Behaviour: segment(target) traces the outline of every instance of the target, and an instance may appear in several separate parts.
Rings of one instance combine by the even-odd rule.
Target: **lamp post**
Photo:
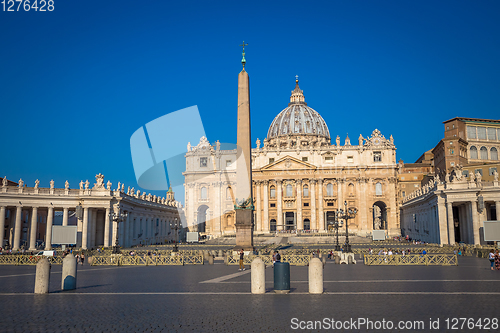
[[[337,212],[338,219],[342,219],[345,220],[346,228],[346,239],[344,247],[344,252],[346,253],[350,253],[351,251],[351,247],[349,243],[348,224],[348,219],[352,219],[356,216],[357,212],[357,208],[348,208],[347,205],[347,201],[345,201],[344,204],[345,209],[339,209]],[[337,245],[338,243],[338,238],[337,239]],[[338,233],[337,236],[338,237]]]
[[[112,253],[114,254],[118,254],[120,253],[119,246],[119,222],[121,222],[125,221],[128,215],[127,211],[122,212],[118,211],[118,213],[112,212],[114,213],[110,213],[110,217],[112,218],[113,222],[116,222],[116,226],[115,245],[113,246]]]
[[[333,225],[336,231],[336,240],[335,251],[340,251],[339,238],[339,228],[341,227],[342,221],[340,221],[338,211],[336,211],[335,214],[335,221]]]
[[[171,229],[173,228],[175,231],[175,240],[173,252],[178,252],[178,228],[179,230],[178,222],[178,218],[175,218],[175,222],[171,222],[170,225]]]

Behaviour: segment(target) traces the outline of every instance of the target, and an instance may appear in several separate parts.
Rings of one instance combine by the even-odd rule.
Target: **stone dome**
[[[327,126],[324,120],[317,111],[307,106],[302,90],[299,87],[298,80],[296,80],[296,86],[292,93],[288,107],[281,111],[275,118],[271,124],[268,131],[267,138],[269,140],[280,137],[295,136],[312,136],[325,138],[330,142],[330,134]]]

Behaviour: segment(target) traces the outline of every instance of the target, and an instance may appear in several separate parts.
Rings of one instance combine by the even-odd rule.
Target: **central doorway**
[[[286,212],[285,215],[285,230],[294,230],[296,229],[295,224],[295,214],[292,212]]]

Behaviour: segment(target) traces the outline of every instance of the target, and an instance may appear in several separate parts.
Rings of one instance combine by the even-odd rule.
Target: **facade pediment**
[[[287,170],[315,170],[316,168],[315,166],[306,162],[297,159],[290,156],[285,156],[278,160],[265,166],[260,171],[266,171]]]

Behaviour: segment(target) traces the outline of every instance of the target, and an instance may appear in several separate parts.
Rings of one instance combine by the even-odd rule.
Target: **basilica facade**
[[[330,130],[319,113],[307,105],[303,92],[300,88],[297,80],[288,105],[274,118],[262,143],[258,138],[252,152],[252,165],[254,216],[254,233],[258,235],[279,232],[312,232],[323,233],[333,229],[335,218],[335,210],[346,207],[356,208],[358,212],[354,219],[349,220],[349,231],[361,236],[369,235],[374,230],[387,230],[388,236],[400,234],[397,200],[397,176],[396,149],[392,136],[388,140],[377,128],[366,138],[361,135],[352,142],[347,136],[342,144],[339,136],[331,143]],[[211,237],[234,233],[234,212],[236,180],[236,149],[222,149],[218,141],[213,145],[203,136],[197,145],[188,144],[186,156],[185,187],[185,213],[188,228]]]

